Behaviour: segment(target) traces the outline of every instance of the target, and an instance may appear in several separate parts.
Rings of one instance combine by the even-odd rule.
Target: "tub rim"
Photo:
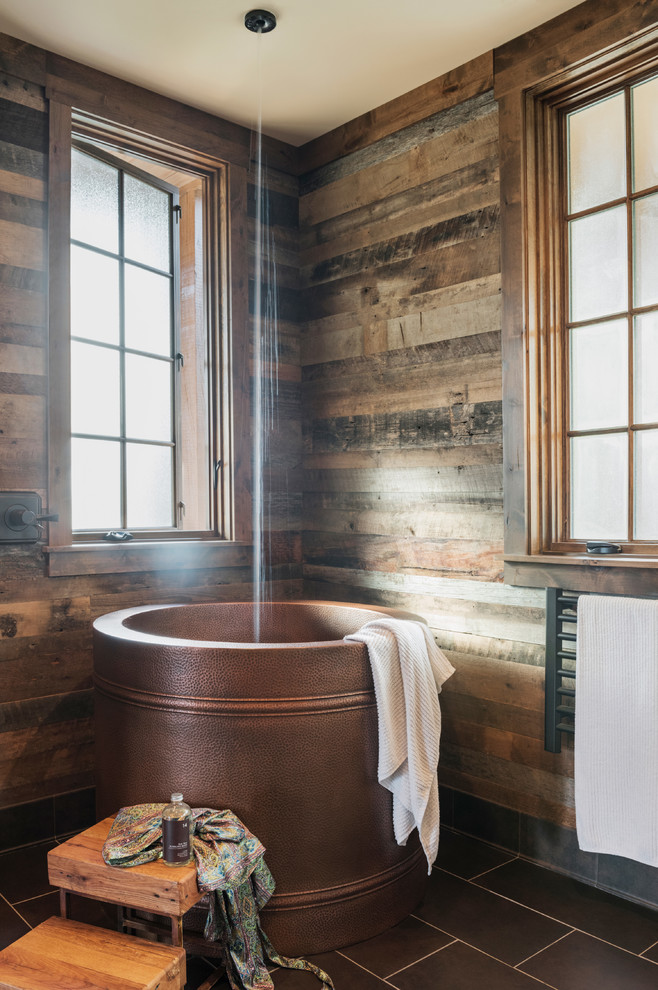
[[[237,606],[254,608],[256,603],[252,601],[226,602],[211,602],[203,601],[162,603],[136,606],[104,614],[96,618],[92,624],[94,631],[101,635],[134,644],[161,646],[167,644],[175,648],[188,647],[205,650],[227,649],[239,651],[268,650],[288,650],[292,648],[312,647],[318,649],[332,647],[339,643],[358,646],[358,642],[346,641],[343,637],[323,640],[280,641],[249,641],[192,639],[143,631],[125,623],[132,617],[149,612],[191,607],[216,606],[228,608]],[[398,608],[329,600],[296,599],[262,603],[259,607],[324,606],[362,611],[372,615],[362,625],[379,617],[406,619],[427,623],[422,616]]]

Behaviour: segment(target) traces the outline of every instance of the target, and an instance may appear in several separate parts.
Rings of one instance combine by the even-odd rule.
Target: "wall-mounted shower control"
[[[0,543],[11,543],[34,542],[39,540],[44,528],[42,523],[48,521],[57,521],[58,514],[43,514],[41,498],[36,492],[5,492],[0,494]]]

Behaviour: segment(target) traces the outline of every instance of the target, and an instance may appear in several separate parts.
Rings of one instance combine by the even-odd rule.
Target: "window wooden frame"
[[[60,519],[50,524],[48,554],[50,575],[150,569],[163,566],[163,560],[175,560],[174,566],[199,566],[200,557],[206,560],[213,544],[223,557],[229,545],[250,539],[250,460],[246,447],[248,438],[247,255],[246,232],[247,197],[245,168],[127,125],[123,120],[135,118],[135,109],[125,107],[114,122],[50,97],[49,229],[49,363],[50,385],[49,424],[49,503]],[[212,532],[199,534],[182,531],[153,534],[154,540],[141,539],[122,545],[76,541],[71,533],[70,448],[70,293],[69,250],[70,157],[73,134],[99,141],[179,167],[203,177],[206,186],[205,211],[209,263],[206,272],[206,304],[209,310],[210,351],[218,376],[213,398],[214,417],[221,427],[214,438],[213,458],[217,464],[215,518]],[[206,547],[202,554],[198,551],[200,542]]]
[[[564,361],[558,332],[564,286],[559,169],[557,155],[562,109],[576,101],[588,101],[635,76],[653,71],[658,64],[658,25],[638,3],[622,11],[591,3],[566,14],[495,52],[495,92],[500,107],[503,326],[504,499],[505,503],[505,579],[508,583],[538,587],[552,586],[625,593],[645,593],[658,588],[658,558],[636,554],[590,557],[577,546],[556,544],[553,540],[564,515],[557,496],[564,448],[561,432],[565,395],[551,372]]]

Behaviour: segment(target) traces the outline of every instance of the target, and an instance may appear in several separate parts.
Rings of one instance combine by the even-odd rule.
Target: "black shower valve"
[[[44,529],[43,523],[58,520],[58,513],[43,513],[41,499],[37,493],[31,492],[1,492],[0,497],[0,543],[36,542],[40,537]]]

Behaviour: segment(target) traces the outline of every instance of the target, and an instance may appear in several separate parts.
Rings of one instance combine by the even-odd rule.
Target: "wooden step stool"
[[[60,912],[63,919],[69,916],[68,894],[74,891],[86,897],[115,904],[119,907],[122,926],[137,929],[144,927],[142,923],[126,916],[126,909],[137,909],[165,917],[170,922],[172,944],[180,947],[183,943],[182,915],[204,896],[197,888],[195,864],[171,868],[160,860],[138,866],[124,868],[106,865],[102,857],[102,848],[114,819],[107,818],[48,852],[48,873],[50,884],[60,888]]]
[[[165,945],[69,920],[52,917],[0,952],[0,990],[128,990],[183,990],[186,980],[185,952],[183,948]]]

